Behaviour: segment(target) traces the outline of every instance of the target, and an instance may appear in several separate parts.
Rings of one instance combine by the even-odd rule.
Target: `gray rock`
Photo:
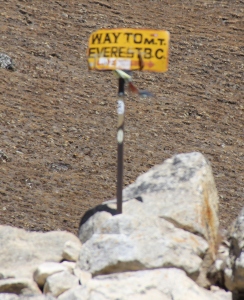
[[[86,271],[81,270],[80,268],[76,267],[73,272],[74,272],[74,274],[78,279],[79,277],[79,283],[82,285],[86,285],[88,281],[90,281],[92,278],[92,274]]]
[[[151,214],[168,220],[175,224],[176,226],[197,234],[204,237],[208,241],[212,255],[215,257],[216,248],[218,243],[219,232],[218,209],[218,196],[210,164],[201,153],[194,152],[186,154],[178,154],[167,160],[162,164],[154,167],[144,174],[138,177],[136,181],[125,189],[123,195],[125,200],[140,197],[145,205],[145,209],[151,212]]]
[[[218,200],[217,192],[210,164],[201,153],[180,154],[151,169],[146,173],[138,177],[136,181],[124,190],[123,212],[122,217],[116,216],[116,204],[114,200],[105,202],[91,210],[82,218],[78,237],[84,242],[78,264],[81,268],[90,272],[94,275],[105,273],[166,267],[174,267],[182,269],[192,278],[197,279],[199,284],[206,287],[210,284],[206,277],[206,273],[216,256],[216,251],[219,241]],[[197,247],[188,241],[197,240],[200,236],[208,242],[209,248],[205,245],[200,252],[196,251]],[[200,245],[204,244],[202,239]]]
[[[170,159],[168,159],[162,164],[154,167],[144,174],[138,177],[137,180],[123,191],[123,214],[138,214],[136,204],[134,211],[132,205],[129,210],[124,206],[133,199],[136,199],[144,205],[140,207],[140,212],[143,211],[152,216],[166,219],[177,227],[184,229],[205,238],[209,244],[209,252],[214,260],[219,239],[218,202],[218,197],[211,167],[209,163],[202,154],[195,152],[192,153],[176,155]],[[101,205],[88,212],[82,219],[79,231],[79,237],[83,243],[90,238],[93,232],[96,232],[96,227],[99,227],[103,220],[112,216],[116,210],[116,204],[115,200],[104,202],[103,207]],[[101,214],[102,208],[108,213],[95,222],[90,222],[87,224],[89,217],[92,221],[95,214]],[[95,225],[99,223],[99,226]]]
[[[19,299],[18,295],[14,294],[6,293],[0,293],[0,300],[19,300]]]
[[[19,279],[13,278],[7,278],[9,279],[4,279],[0,280],[0,293],[6,293],[23,294],[41,294],[41,292],[35,282],[29,279],[25,278],[17,278]]]
[[[14,69],[14,65],[12,60],[11,57],[10,57],[7,55],[3,53],[0,53],[0,67],[3,68],[13,71]]]
[[[22,229],[0,225],[0,272],[4,278],[13,277],[25,277],[31,279],[33,278],[33,273],[40,264],[47,261],[60,262],[63,258],[63,250],[66,242],[71,241],[80,245],[79,239],[71,233],[63,231],[55,231],[43,233],[39,232],[28,232]]]
[[[54,300],[57,299],[50,295],[18,295],[6,293],[1,293],[0,296],[0,300]]]
[[[225,269],[225,285],[229,290],[237,292],[244,293],[244,207],[240,214],[233,224],[231,228],[229,236],[230,246],[230,250],[229,257],[226,261],[227,265]]]
[[[99,276],[88,282],[86,286],[73,289],[61,295],[58,299],[63,300],[112,300],[116,299],[125,300],[146,300],[150,299],[157,300],[165,300],[176,299],[183,300],[187,299],[194,300],[231,300],[232,298],[231,294],[222,290],[217,292],[211,292],[200,287],[186,275],[183,271],[176,269],[159,269],[155,270],[150,270],[133,272],[129,272]]]
[[[227,261],[229,258],[229,244],[227,240],[223,240],[218,249],[217,256],[215,261],[209,269],[208,272],[208,277],[213,286],[214,285],[215,285],[225,288],[224,270],[226,269],[227,265]]]
[[[67,241],[64,246],[63,253],[62,255],[64,260],[76,262],[78,260],[80,249],[81,251],[81,242],[79,245],[78,242]]]
[[[86,212],[85,216],[89,215],[89,213],[91,213],[91,217],[86,221],[80,225],[79,232],[78,236],[82,243],[84,243],[92,237],[92,236],[106,219],[113,217],[112,216],[109,212],[105,211],[100,211],[102,212],[96,211],[95,212],[97,213],[93,214],[94,212],[95,211],[91,210],[87,212]],[[97,206],[102,208],[104,209],[109,207],[107,206]]]
[[[173,224],[165,220],[142,215],[138,215],[138,217],[121,214],[108,219],[101,226],[93,236],[82,247],[79,260],[77,264],[82,270],[89,271],[94,275],[135,270],[140,270],[165,267],[176,267],[185,270],[190,277],[196,279],[202,262],[202,258],[207,250],[208,246],[207,242],[202,238],[179,228],[175,228]]]
[[[88,290],[87,286],[78,286],[76,287],[71,289],[65,292],[58,297],[58,300],[86,300],[90,299],[89,292],[89,288]]]
[[[35,271],[33,276],[35,281],[38,285],[39,287],[43,287],[47,278],[53,274],[64,271],[67,271],[67,268],[63,265],[59,263],[51,262],[46,262],[42,264],[38,266],[38,267]]]
[[[63,265],[66,269],[67,270],[72,274],[74,274],[74,270],[76,267],[76,262],[68,261],[64,261],[60,264]]]
[[[79,285],[79,279],[75,276],[71,274],[68,272],[59,272],[48,277],[44,286],[44,288],[43,290],[45,294],[50,294],[56,297],[57,297],[64,292],[70,289],[75,287],[75,286]]]

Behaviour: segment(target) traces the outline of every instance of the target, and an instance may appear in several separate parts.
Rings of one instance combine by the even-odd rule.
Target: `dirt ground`
[[[211,162],[220,199],[220,212],[221,226],[226,229],[244,205],[244,89],[243,85],[244,59],[244,1],[185,0],[141,1],[112,0],[80,1],[1,0],[0,5],[0,51],[12,57],[17,71],[0,70],[0,223],[37,231],[66,230],[76,233],[82,213],[105,200],[115,198],[116,192],[116,160],[117,150],[116,137],[117,115],[116,111],[117,91],[117,80],[111,72],[87,71],[86,50],[90,34],[100,28],[119,28],[123,27],[167,29],[171,35],[169,72],[165,73],[134,72],[135,85],[154,93],[154,98],[142,98],[132,95],[126,97],[126,121],[124,181],[125,185],[132,183],[138,175],[175,154],[196,151],[203,153]]]

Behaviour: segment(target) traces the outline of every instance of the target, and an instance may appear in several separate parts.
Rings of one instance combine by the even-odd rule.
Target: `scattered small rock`
[[[3,150],[0,150],[0,161],[5,162],[9,162],[11,160]]]
[[[11,57],[10,57],[7,55],[3,53],[0,53],[0,67],[3,68],[8,69],[6,70],[14,71],[14,65],[12,60]]]
[[[60,162],[56,162],[58,163],[52,163],[49,165],[49,169],[53,171],[60,172],[66,171],[71,169],[71,165],[69,164],[64,163]]]

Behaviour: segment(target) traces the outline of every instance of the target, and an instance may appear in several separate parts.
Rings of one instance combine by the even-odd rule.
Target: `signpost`
[[[92,33],[89,39],[88,56],[88,66],[89,70],[113,70],[119,78],[119,86],[118,93],[119,97],[117,110],[118,114],[118,124],[117,133],[118,151],[117,190],[117,209],[118,213],[122,213],[122,201],[123,179],[123,152],[124,130],[124,116],[125,112],[124,95],[125,83],[128,82],[130,90],[144,96],[151,95],[146,91],[140,91],[133,85],[130,71],[139,70],[139,71],[164,72],[168,70],[169,42],[169,31],[146,29],[141,29],[121,28],[119,29],[102,29]]]
[[[123,70],[137,70],[155,72],[164,72],[168,70],[169,35],[168,31],[145,29],[128,29],[125,28],[121,29],[102,29],[92,33],[89,40],[88,59],[88,66],[90,70],[114,70],[118,69]]]

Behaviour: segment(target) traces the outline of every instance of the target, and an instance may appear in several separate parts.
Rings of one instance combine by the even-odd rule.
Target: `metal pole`
[[[123,150],[124,130],[124,119],[125,107],[123,97],[124,99],[124,91],[125,81],[123,78],[119,78],[119,85],[118,96],[119,94],[117,112],[118,112],[118,116],[117,137],[118,146],[117,163],[117,211],[119,214],[122,213],[122,201],[123,181]]]

